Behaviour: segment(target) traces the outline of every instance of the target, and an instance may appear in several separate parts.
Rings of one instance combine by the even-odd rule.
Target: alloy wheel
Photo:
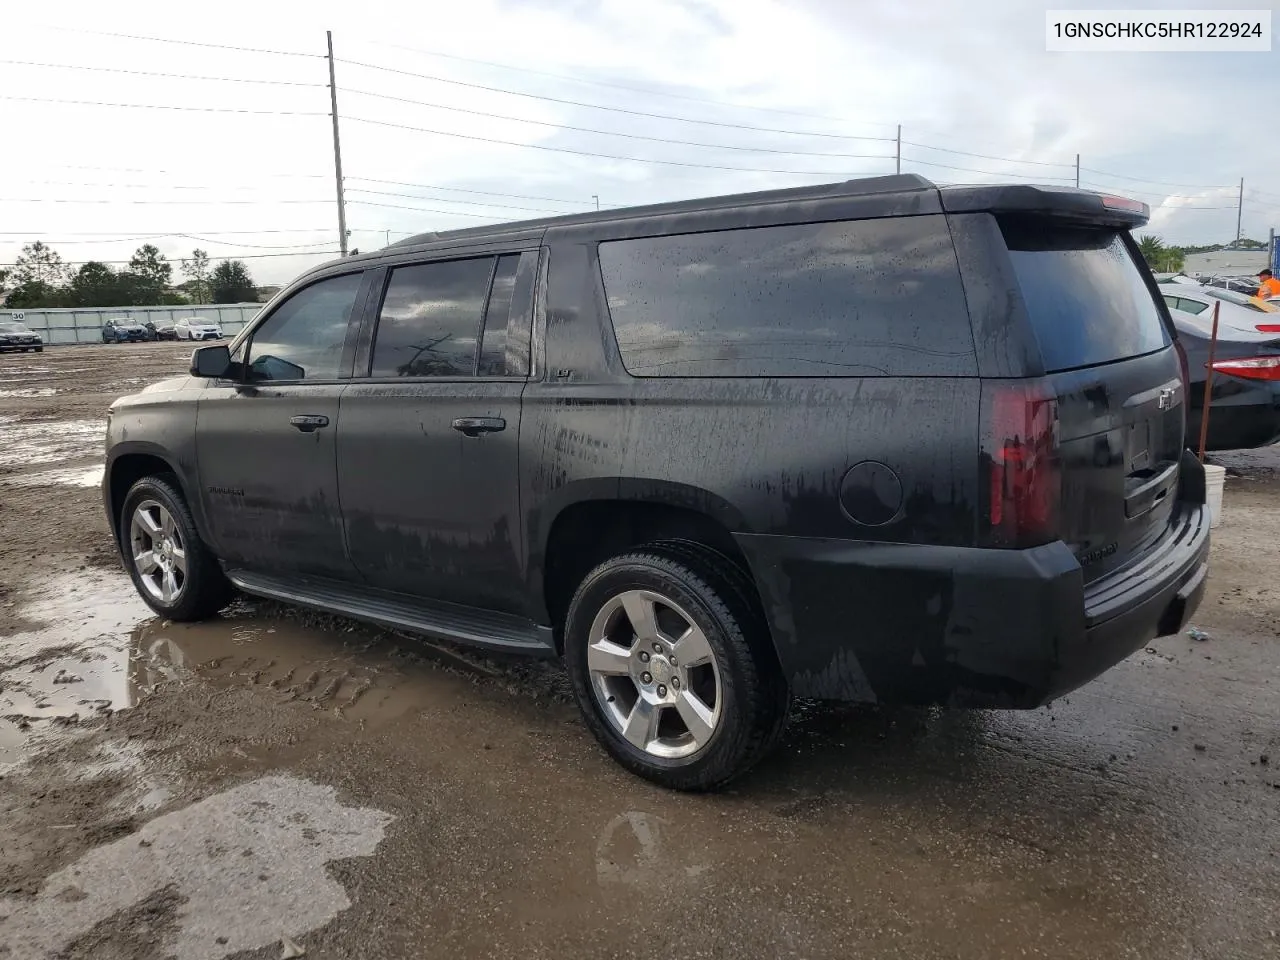
[[[592,690],[601,711],[614,730],[635,747],[654,757],[677,759],[693,755],[709,743],[721,720],[722,690],[720,667],[705,633],[685,610],[669,599],[651,590],[636,589],[622,592],[604,604],[592,623],[587,651],[587,666]]]
[[[134,510],[130,522],[130,557],[141,585],[153,599],[165,604],[173,604],[179,599],[187,581],[187,560],[186,547],[179,528],[168,508],[157,500],[148,499],[140,502]]]

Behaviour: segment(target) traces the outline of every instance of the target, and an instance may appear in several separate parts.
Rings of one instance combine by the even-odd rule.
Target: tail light
[[[1215,361],[1211,366],[1215,372],[1246,379],[1265,381],[1280,381],[1280,356],[1269,356]]]
[[[1256,328],[1259,332],[1270,333],[1280,333],[1280,323],[1274,324],[1257,324]]]
[[[983,429],[980,450],[985,479],[984,515],[980,539],[986,546],[1022,548],[1045,543],[1057,538],[1061,475],[1058,451],[1058,414],[1056,397],[1048,385],[1037,381],[988,381],[983,385],[982,406]]]

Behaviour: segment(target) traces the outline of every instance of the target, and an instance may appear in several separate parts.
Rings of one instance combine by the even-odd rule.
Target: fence
[[[218,323],[226,336],[232,336],[252,320],[263,306],[260,302],[243,304],[91,308],[79,309],[41,309],[0,311],[0,318],[20,321],[43,337],[46,344],[100,343],[102,325],[109,319],[128,318],[139,323],[171,324],[182,317],[197,317],[205,321]]]

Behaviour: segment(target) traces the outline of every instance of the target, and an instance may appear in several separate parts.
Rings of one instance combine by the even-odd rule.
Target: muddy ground
[[[370,958],[843,957],[1280,958],[1280,454],[1230,455],[1224,523],[1216,533],[1209,595],[1194,622],[1210,639],[1165,638],[1051,708],[1024,713],[802,707],[776,755],[722,796],[668,794],[622,773],[588,738],[556,667],[468,656],[343,621],[242,600],[216,622],[184,627],[151,618],[111,556],[98,491],[103,409],[113,396],[183,369],[189,350],[166,344],[62,348],[0,360],[0,957],[130,958]]]

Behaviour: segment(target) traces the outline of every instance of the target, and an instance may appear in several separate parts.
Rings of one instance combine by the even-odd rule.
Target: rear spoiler
[[[1123,197],[1074,188],[1030,185],[1007,185],[985,186],[940,187],[939,193],[943,209],[948,213],[977,212],[1034,214],[1093,224],[1108,225],[1129,229],[1145,225],[1149,219],[1149,207],[1144,203]]]

